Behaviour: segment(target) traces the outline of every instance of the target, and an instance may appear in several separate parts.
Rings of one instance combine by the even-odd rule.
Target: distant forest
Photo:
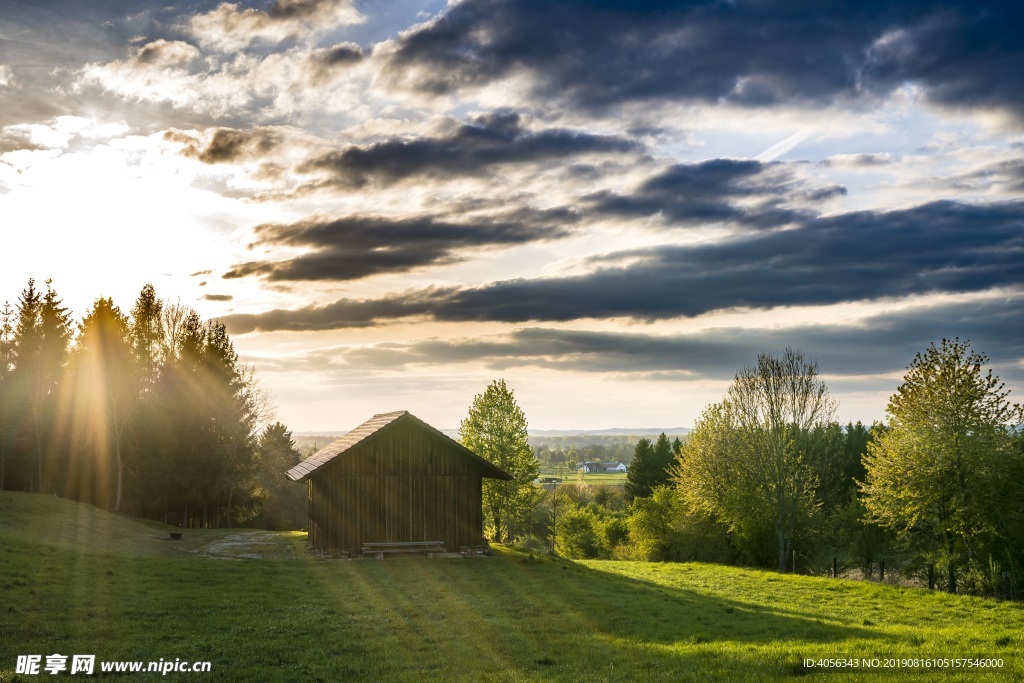
[[[304,523],[304,490],[286,481],[281,473],[300,459],[285,425],[271,422],[272,409],[253,368],[241,362],[222,323],[203,320],[192,308],[159,300],[152,285],[146,284],[127,313],[108,298],[98,298],[76,325],[50,280],[41,291],[31,279],[13,306],[8,301],[0,312],[0,489],[50,493],[116,511],[189,527],[227,526],[244,524],[295,529]]]
[[[643,438],[656,438],[658,434],[590,434],[584,433],[562,436],[530,436],[530,443],[542,467],[549,468],[556,468],[560,465],[571,467],[580,462],[589,461],[616,461],[631,464],[637,443]],[[667,434],[670,438],[680,436],[673,434]]]
[[[637,443],[643,438],[656,439],[661,430],[651,433],[647,431],[630,434],[624,432],[615,434],[582,432],[565,435],[529,435],[529,442],[541,466],[545,468],[555,468],[561,465],[571,465],[584,461],[619,461],[628,465],[632,460]],[[337,438],[339,434],[319,434],[306,433],[294,435],[295,446],[304,459]],[[687,431],[675,429],[666,431],[668,438],[684,438]],[[458,433],[448,434],[458,441]]]

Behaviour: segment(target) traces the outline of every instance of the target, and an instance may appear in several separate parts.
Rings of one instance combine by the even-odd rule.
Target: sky
[[[243,360],[253,365],[277,406],[277,417],[295,431],[348,430],[376,413],[405,409],[439,428],[455,428],[492,379],[505,378],[534,429],[691,427],[706,405],[720,400],[737,371],[791,345],[816,362],[844,421],[878,421],[914,355],[944,338],[970,339],[1021,402],[1024,383],[1024,5],[1018,2],[785,1],[615,2],[277,0],[273,2],[0,0],[0,299],[14,303],[29,279],[48,280],[79,319],[97,297],[108,296],[128,311],[144,284],[153,282],[158,296],[225,323]]]

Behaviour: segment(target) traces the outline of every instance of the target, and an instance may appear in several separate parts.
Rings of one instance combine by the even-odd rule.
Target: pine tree
[[[624,491],[627,501],[631,503],[636,498],[649,497],[653,490],[653,482],[657,479],[658,463],[654,448],[649,439],[641,438],[635,447],[633,457],[628,467]]]
[[[148,393],[155,384],[160,357],[160,349],[164,334],[163,319],[163,302],[156,297],[155,288],[151,283],[147,283],[141,291],[131,312],[131,321],[130,330],[133,346],[137,360],[142,369],[143,390]]]
[[[116,478],[114,512],[120,512],[122,503],[126,456],[125,451],[129,422],[139,407],[142,376],[138,360],[133,350],[128,319],[108,297],[95,300],[92,310],[85,317],[80,326],[73,358],[76,404],[85,424],[103,433],[104,438],[92,438],[92,442],[101,444],[109,442],[114,449]],[[93,462],[100,466],[94,457]]]
[[[272,529],[288,530],[301,528],[306,521],[306,489],[290,481],[281,474],[301,462],[301,455],[295,447],[291,432],[283,423],[277,422],[267,426],[259,436],[256,452],[258,464],[257,479],[257,493],[262,508],[261,517],[265,525]]]
[[[46,453],[49,436],[52,431],[50,422],[56,402],[56,393],[66,363],[71,335],[71,318],[52,286],[52,281],[46,280],[47,290],[41,296],[31,278],[19,301],[17,324],[14,337],[15,411],[22,425],[26,425],[36,462],[35,484],[37,490],[45,491],[47,487]]]
[[[14,393],[12,377],[15,355],[15,332],[13,323],[15,314],[9,302],[5,301],[4,306],[0,313],[0,490],[4,490],[6,483],[6,466],[11,444],[11,436],[13,429],[13,403]]]

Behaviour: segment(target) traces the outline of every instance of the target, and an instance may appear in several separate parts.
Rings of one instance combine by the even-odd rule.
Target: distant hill
[[[554,437],[595,435],[600,436],[619,436],[656,437],[662,433],[670,437],[688,434],[692,430],[686,427],[664,428],[650,428],[612,428],[597,430],[529,430],[530,437]],[[325,444],[344,435],[348,431],[311,431],[309,432],[294,432],[293,436],[297,441],[300,437],[304,440],[319,440]],[[458,429],[440,429],[439,431],[454,439],[458,439]]]
[[[585,436],[589,435],[608,436],[619,436],[656,437],[662,433],[670,437],[675,436],[681,436],[689,433],[692,429],[684,427],[676,427],[674,428],[612,428],[600,430],[530,430],[530,437]]]

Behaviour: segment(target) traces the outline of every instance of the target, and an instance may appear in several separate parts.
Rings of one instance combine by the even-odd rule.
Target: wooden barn
[[[379,414],[332,443],[288,471],[287,476],[295,482],[308,482],[308,532],[311,545],[318,550],[345,553],[371,543],[441,542],[450,551],[457,551],[463,546],[480,546],[483,536],[482,477],[512,480],[510,475],[406,411]]]

